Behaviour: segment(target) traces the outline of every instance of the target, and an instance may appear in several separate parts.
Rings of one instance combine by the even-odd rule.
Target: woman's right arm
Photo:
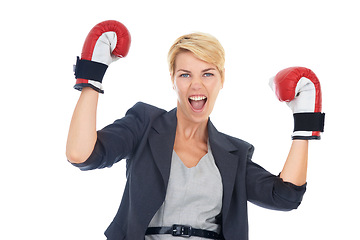
[[[99,93],[91,88],[87,87],[83,88],[80,96],[74,111],[70,125],[66,147],[66,155],[68,160],[72,163],[82,163],[86,161],[91,154],[94,148],[97,139],[96,122],[96,115],[98,99]]]
[[[122,23],[113,20],[109,20],[100,23],[93,27],[85,40],[82,51],[81,59],[78,58],[75,68],[76,83],[74,88],[82,91],[79,99],[74,111],[71,122],[66,147],[66,155],[69,162],[77,164],[85,162],[89,157],[93,151],[97,140],[96,121],[96,113],[99,93],[103,93],[102,82],[103,77],[108,67],[113,61],[126,56],[129,50],[131,39],[130,34],[127,29]]]

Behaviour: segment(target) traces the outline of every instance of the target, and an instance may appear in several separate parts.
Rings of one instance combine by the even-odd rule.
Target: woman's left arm
[[[306,183],[308,156],[308,140],[316,139],[320,139],[320,134],[324,129],[324,122],[325,114],[321,113],[322,107],[321,87],[317,76],[309,69],[301,67],[290,67],[279,72],[275,77],[271,79],[270,84],[276,95],[279,100],[286,102],[293,112],[294,120],[294,131],[292,135],[293,142],[286,161],[280,176],[285,182],[289,182],[295,185],[300,186]]]
[[[297,186],[303,186],[306,182],[307,173],[308,157],[308,140],[293,140],[290,150],[282,171],[280,175],[284,182],[289,182]]]

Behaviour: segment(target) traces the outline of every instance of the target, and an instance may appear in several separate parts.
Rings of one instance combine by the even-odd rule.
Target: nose
[[[203,87],[203,83],[201,78],[199,77],[193,77],[193,78],[191,82],[191,88],[195,90],[198,90],[202,88]]]

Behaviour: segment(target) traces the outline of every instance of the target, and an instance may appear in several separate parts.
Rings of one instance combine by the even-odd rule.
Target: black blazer
[[[138,103],[127,112],[125,117],[116,121],[98,132],[98,138],[93,152],[87,161],[81,164],[73,164],[82,170],[109,167],[120,160],[127,158],[127,182],[121,203],[115,218],[105,232],[108,240],[143,240],[147,228],[152,218],[164,201],[170,173],[171,158],[173,149],[177,123],[176,108],[169,112],[143,103]],[[298,187],[290,183],[283,182],[281,178],[271,174],[250,160],[255,148],[250,144],[239,139],[218,132],[209,119],[208,126],[209,141],[216,164],[222,177],[223,189],[223,205],[220,219],[225,240],[243,240],[248,239],[247,201],[266,208],[287,211],[298,207],[305,192],[306,184]]]

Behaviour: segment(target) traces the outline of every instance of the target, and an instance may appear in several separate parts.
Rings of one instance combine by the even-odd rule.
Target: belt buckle
[[[172,236],[176,236],[187,237],[187,238],[191,237],[192,233],[192,228],[191,226],[181,225],[174,224],[172,227]]]

